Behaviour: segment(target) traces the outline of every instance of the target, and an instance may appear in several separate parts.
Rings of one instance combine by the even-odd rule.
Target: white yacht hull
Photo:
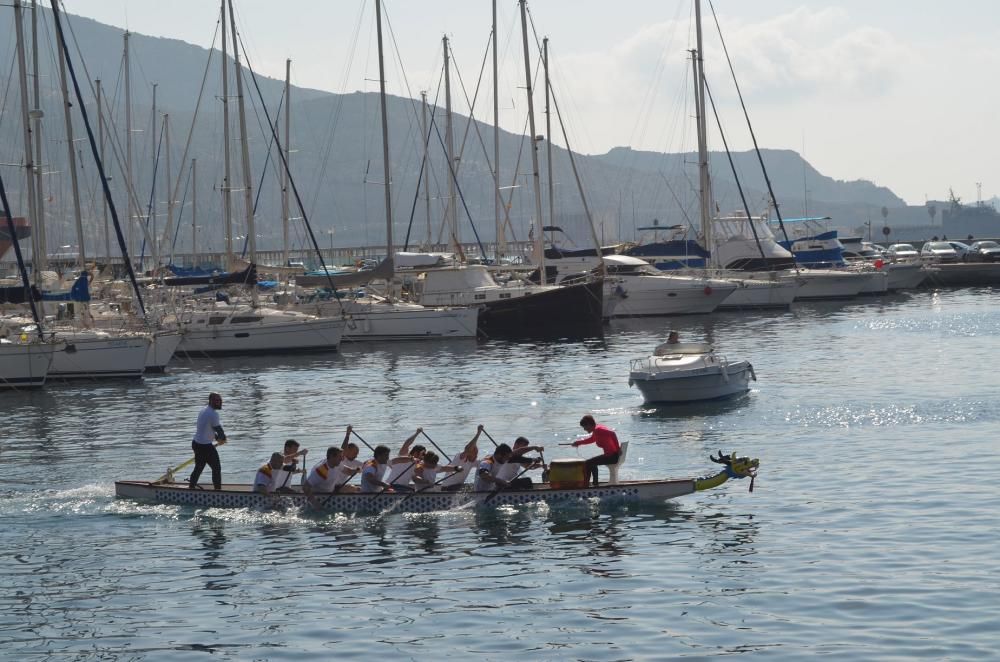
[[[184,326],[183,337],[177,351],[187,355],[199,356],[294,352],[301,351],[337,351],[343,335],[344,320],[329,318],[317,318],[264,323],[252,322],[234,324],[227,322],[195,328],[191,323]]]
[[[903,289],[910,289],[918,287],[930,273],[919,264],[915,263],[888,263],[883,266],[883,270],[887,272],[888,276],[888,290],[893,291]]]
[[[348,301],[341,304],[332,302],[314,306],[305,305],[300,308],[301,312],[315,312],[326,317],[336,317],[345,314],[344,339],[356,341],[396,341],[455,338],[472,338],[476,337],[479,307],[432,308],[413,304],[380,302],[369,304]]]
[[[753,374],[752,366],[746,360],[694,369],[672,372],[657,372],[634,371],[630,374],[629,383],[636,386],[642,394],[645,403],[680,403],[720,399],[744,393],[749,390],[749,383]]]
[[[866,271],[861,272],[866,278],[865,283],[859,294],[864,295],[874,295],[883,294],[888,291],[888,287],[889,277],[887,273],[883,271]]]
[[[161,331],[153,334],[151,343],[146,355],[145,368],[145,372],[163,372],[178,348],[183,338],[179,332]]]
[[[745,279],[739,278],[733,280],[739,285],[736,290],[725,299],[719,307],[719,310],[777,308],[789,308],[796,297],[798,286],[797,281],[786,279],[767,280],[761,279]]]
[[[725,280],[664,275],[660,276],[632,276],[605,280],[604,313],[605,317],[660,316],[710,313],[737,290],[737,285]]]
[[[789,278],[795,278],[799,283],[795,299],[797,301],[805,300],[848,299],[857,296],[867,284],[868,280],[865,274],[827,270],[803,270],[789,274]]]
[[[2,343],[0,347],[0,389],[11,388],[36,388],[44,385],[53,359],[54,351],[60,346],[46,343]]]
[[[91,336],[85,333],[75,334],[70,332],[65,334],[57,333],[56,338],[65,343],[65,347],[54,353],[49,373],[49,379],[137,378],[141,377],[145,368],[146,358],[151,342],[149,336],[141,335],[109,336]]]

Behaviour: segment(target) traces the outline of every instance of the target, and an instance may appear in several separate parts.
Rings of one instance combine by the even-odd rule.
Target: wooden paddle
[[[450,456],[446,454],[421,427],[421,433],[434,447],[441,455],[441,460],[446,460],[450,459]]]
[[[181,469],[186,467],[195,462],[196,458],[194,456],[173,468],[168,467],[167,472],[162,476],[151,482],[154,484],[161,484],[167,482],[173,482],[174,474]],[[212,445],[216,447],[226,444],[228,440],[224,441],[218,441]]]
[[[499,445],[488,432],[484,427],[482,431],[492,443],[493,443],[495,447],[498,447]]]

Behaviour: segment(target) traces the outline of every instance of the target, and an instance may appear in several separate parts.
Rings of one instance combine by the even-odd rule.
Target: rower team
[[[362,463],[357,458],[361,449],[351,439],[353,428],[348,425],[342,445],[328,448],[324,459],[313,466],[302,483],[303,491],[309,496],[320,493],[406,493],[418,491],[457,491],[465,489],[466,479],[475,467],[473,490],[478,491],[494,491],[502,489],[532,489],[532,479],[523,475],[529,471],[547,467],[542,456],[543,446],[531,445],[528,439],[519,436],[512,445],[498,444],[493,454],[478,461],[478,440],[485,426],[479,425],[474,436],[448,464],[442,464],[442,458],[422,445],[414,443],[424,430],[419,428],[404,442],[395,457],[388,446],[378,445],[373,450],[373,457]],[[297,462],[307,454],[293,438],[285,442],[283,451],[273,453],[269,461],[258,469],[253,484],[254,491],[266,494],[287,490],[290,477],[300,471]],[[208,463],[213,470],[213,483],[216,490],[221,488],[221,471],[217,453],[209,458],[200,439],[214,437],[218,444],[226,440],[218,414],[222,399],[214,392],[201,416],[196,437],[196,467],[191,477],[190,487],[195,488],[202,468]],[[613,465],[619,461],[621,447],[615,432],[586,415],[579,423],[589,436],[572,442],[573,447],[594,443],[602,450],[602,454],[586,459],[584,476],[591,476],[594,487],[598,486],[598,466]],[[348,484],[360,473],[359,485]],[[539,457],[528,457],[531,452],[539,452]]]

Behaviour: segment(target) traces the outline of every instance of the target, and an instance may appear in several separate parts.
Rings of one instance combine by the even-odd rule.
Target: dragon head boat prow
[[[749,491],[753,493],[755,477],[760,464],[759,459],[755,458],[737,456],[735,451],[729,454],[723,454],[720,449],[717,457],[710,455],[709,459],[718,464],[722,464],[725,468],[715,475],[696,479],[695,486],[697,491],[707,490],[718,486],[730,479],[739,479],[750,477],[751,481]]]

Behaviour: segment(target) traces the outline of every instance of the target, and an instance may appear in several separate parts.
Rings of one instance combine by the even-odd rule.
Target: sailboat
[[[605,317],[626,317],[704,314],[715,310],[737,290],[738,285],[726,279],[708,277],[704,272],[685,271],[663,272],[637,256],[615,254],[617,246],[602,247],[599,259],[597,249],[565,250],[553,241],[553,245],[546,249],[546,263],[555,270],[557,283],[575,278],[577,273],[596,269],[602,260],[606,271],[604,309]],[[557,232],[564,235],[560,227],[548,226],[550,237],[555,237]]]
[[[321,288],[329,287],[335,292],[315,290],[294,306],[293,310],[302,313],[310,313],[326,318],[335,318],[344,320],[343,338],[352,341],[425,340],[459,338],[475,338],[477,331],[478,307],[427,306],[401,301],[393,295],[394,260],[388,258],[376,271],[331,276],[325,269],[323,275],[299,277],[295,279],[296,286],[304,286],[308,283]],[[287,228],[289,220],[289,189],[292,184],[288,167],[290,131],[290,80],[286,74],[285,121],[285,141],[282,200],[284,232],[285,260],[287,265]],[[335,288],[369,284],[377,278],[386,282],[384,296],[376,295],[370,287],[363,296],[342,296]],[[388,192],[386,201],[387,257],[394,254],[391,211]],[[383,117],[384,160],[389,173],[387,118]],[[385,186],[389,192],[390,180],[386,173]],[[385,90],[382,84],[379,95],[384,99]],[[383,115],[387,106],[383,102]]]
[[[70,323],[61,323],[45,329],[45,338],[59,344],[53,352],[48,374],[50,378],[141,377],[146,357],[151,341],[148,335],[139,333],[113,333],[81,328]],[[28,175],[28,200],[29,214],[35,225],[33,270],[38,278],[47,264],[44,216],[41,203],[44,197],[36,193],[41,171],[35,167],[32,147],[30,122],[36,122],[36,141],[35,154],[39,151],[37,130],[40,125],[41,112],[29,112],[27,78],[21,4],[20,0],[14,2],[15,31],[23,133]],[[74,87],[89,137],[93,138],[85,108],[82,102],[61,27],[58,8],[54,6],[53,11],[59,48],[57,53],[67,129],[68,142],[72,143],[66,70],[74,77]],[[10,318],[6,320],[7,326],[20,327],[20,336],[36,333],[41,337],[43,333],[39,317],[33,308],[34,320]],[[75,205],[81,269],[84,265],[83,242],[78,205]],[[16,236],[11,217],[8,231]],[[98,158],[98,168],[103,179],[103,167]],[[33,63],[36,72],[36,84],[38,63],[37,58]],[[79,198],[74,186],[74,202]],[[36,90],[35,105],[40,104]],[[71,167],[75,181],[76,169]]]
[[[323,318],[295,311],[271,309],[258,304],[255,269],[247,268],[244,284],[250,291],[251,303],[232,305],[224,301],[213,301],[210,306],[194,307],[166,317],[165,321],[181,331],[183,336],[177,351],[187,355],[227,355],[297,351],[337,351],[342,340],[345,323],[343,319]],[[252,182],[247,134],[242,68],[235,19],[229,2],[229,26],[227,26],[227,0],[221,0],[223,47],[222,69],[223,89],[223,121],[227,134],[229,124],[228,101],[228,59],[226,55],[226,29],[231,28],[239,120],[245,218],[251,267],[255,264],[257,255]],[[229,233],[231,218],[229,144],[226,140],[224,203],[227,232],[227,255],[230,267],[234,264]]]
[[[501,281],[484,265],[451,263],[442,265],[441,256],[433,254],[409,254],[402,256],[415,276],[412,287],[412,296],[416,302],[426,306],[473,306],[479,308],[478,333],[487,338],[553,338],[598,336],[603,332],[604,276],[599,273],[583,282],[564,285],[546,284],[542,278],[536,283],[509,274]],[[528,48],[525,6],[522,0],[521,7],[523,47],[525,59],[529,130],[532,141],[536,138],[530,61]],[[537,150],[532,149],[535,202],[535,219],[540,230],[543,226]],[[448,146],[450,199],[455,200],[451,131],[446,128],[445,141]],[[444,38],[445,98],[450,118],[449,56],[448,41]],[[546,273],[540,242],[543,232],[538,232],[536,253],[540,258],[538,269],[541,274]],[[456,204],[449,208],[452,236],[456,233]],[[498,186],[497,164],[494,164],[494,185]],[[498,244],[502,241],[498,231]],[[496,30],[494,14],[494,36]]]
[[[44,341],[41,331],[41,319],[38,314],[34,299],[37,290],[31,287],[19,242],[19,235],[11,214],[2,177],[0,174],[0,198],[3,206],[4,222],[0,224],[8,233],[10,244],[14,247],[23,289],[18,299],[29,304],[39,332],[33,340],[25,331],[17,334],[12,338],[7,334],[0,333],[0,389],[15,388],[31,388],[44,386],[54,353],[63,347],[60,343]],[[6,295],[8,289],[13,296],[16,288],[4,288],[0,301],[16,297]],[[0,331],[4,327],[0,323]]]

